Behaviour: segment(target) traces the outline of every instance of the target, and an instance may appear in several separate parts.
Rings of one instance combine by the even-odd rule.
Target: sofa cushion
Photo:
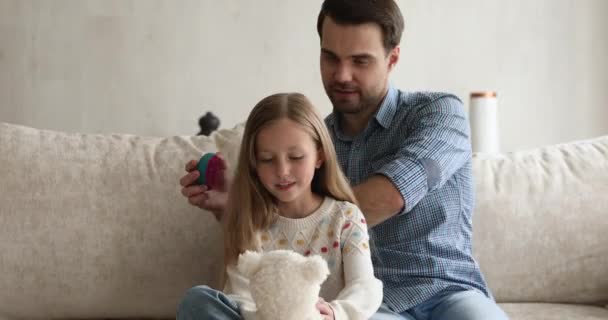
[[[215,285],[222,266],[219,226],[211,215],[189,205],[181,195],[178,180],[184,173],[184,163],[190,159],[197,159],[204,152],[225,148],[229,158],[236,158],[234,144],[240,141],[240,129],[218,131],[212,136],[159,138],[124,135],[73,134],[41,130],[0,122],[0,271],[0,316],[23,318],[151,317],[174,317],[178,301],[188,287],[201,283]]]
[[[563,304],[533,303],[505,303],[500,305],[507,314],[511,320],[562,320],[566,319],[573,320],[603,320],[608,319],[608,309],[602,307],[594,306]]]
[[[514,152],[496,156],[475,155],[473,163],[476,186],[476,209],[474,219],[474,252],[486,277],[498,300],[506,302],[607,303],[608,294],[608,135],[594,139],[538,148],[534,150]]]

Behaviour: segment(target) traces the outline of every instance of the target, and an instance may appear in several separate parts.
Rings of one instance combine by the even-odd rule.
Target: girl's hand
[[[319,298],[318,303],[317,301],[316,307],[325,320],[335,320],[333,309],[331,307],[323,298]]]

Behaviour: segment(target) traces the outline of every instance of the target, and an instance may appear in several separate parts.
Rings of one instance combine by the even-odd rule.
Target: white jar
[[[497,96],[496,92],[490,91],[483,91],[481,92],[471,92],[470,97],[469,113],[471,128],[471,140],[473,152],[484,153],[497,153],[500,151],[497,101]]]

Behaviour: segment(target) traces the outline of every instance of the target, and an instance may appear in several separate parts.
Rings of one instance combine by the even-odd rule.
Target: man
[[[318,19],[317,27],[321,42],[320,66],[324,88],[333,105],[333,113],[326,118],[342,168],[353,185],[356,196],[369,224],[374,246],[373,260],[376,275],[384,284],[384,303],[373,319],[508,319],[493,300],[477,264],[473,258],[471,244],[474,197],[468,122],[461,101],[453,95],[440,93],[407,93],[390,86],[388,77],[400,58],[399,44],[403,28],[403,18],[394,0],[324,0]],[[219,218],[226,199],[224,194],[211,194],[203,187],[193,185],[198,173],[194,169],[195,161],[186,166],[188,174],[181,179],[182,191],[192,204],[213,211]]]

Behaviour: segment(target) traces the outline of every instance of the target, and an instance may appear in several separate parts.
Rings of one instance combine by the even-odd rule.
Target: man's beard
[[[365,95],[361,92],[357,90],[357,94],[359,97],[358,101],[354,101],[349,99],[340,99],[335,96],[333,89],[328,96],[333,106],[334,111],[344,114],[356,114],[361,113],[376,107],[378,105],[380,98],[375,96],[371,96]]]

